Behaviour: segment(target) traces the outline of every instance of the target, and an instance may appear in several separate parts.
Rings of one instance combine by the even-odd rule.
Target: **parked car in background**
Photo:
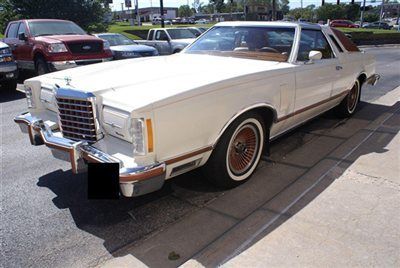
[[[73,69],[30,79],[24,82],[30,111],[17,116],[14,120],[29,137],[33,145],[44,144],[52,150],[55,157],[70,161],[73,173],[84,172],[88,163],[119,163],[119,168],[114,175],[118,176],[122,194],[129,197],[142,195],[160,189],[166,180],[202,166],[206,177],[221,187],[232,188],[248,180],[256,169],[261,157],[269,149],[270,141],[330,109],[339,117],[351,117],[356,111],[360,98],[362,86],[366,83],[375,84],[379,78],[375,71],[375,60],[373,55],[361,52],[342,32],[330,27],[307,23],[245,22],[218,23],[179,54],[166,57],[148,57],[145,64],[141,61],[116,61]]]
[[[152,25],[161,25],[161,18],[154,18],[152,21]],[[164,20],[164,24],[167,25],[172,25],[172,21],[168,20]]]
[[[157,56],[159,55],[158,51],[153,47],[139,44],[125,36],[121,34],[117,33],[101,33],[99,34],[95,34],[95,36],[107,41],[109,45],[113,55],[113,59],[117,60],[121,59],[136,58],[140,57]]]
[[[195,24],[208,24],[210,21],[206,19],[198,19],[200,20],[197,20],[196,19]]]
[[[17,85],[17,81],[18,73],[17,66],[12,55],[12,53],[10,47],[6,44],[2,42],[0,42],[0,83],[3,89],[4,88],[15,89]]]
[[[377,21],[378,22],[374,22],[368,23],[363,25],[362,28],[373,29],[384,29],[388,30],[392,28],[393,27],[389,25],[389,24],[385,22],[381,22]]]
[[[137,43],[145,45],[151,46],[157,49],[160,55],[167,55],[177,53],[184,49],[188,45],[194,41],[197,37],[195,33],[187,28],[156,28],[154,29],[150,29],[148,33],[147,40],[136,40]]]
[[[332,27],[336,27],[353,28],[359,28],[359,25],[355,24],[352,22],[348,20],[331,20],[330,22],[330,26]]]
[[[48,19],[34,19],[30,20],[25,20],[13,21],[8,24],[5,34],[4,42],[8,44],[11,48],[19,69],[35,71],[39,75],[68,68],[111,60],[112,54],[107,43],[99,38],[89,35],[77,25],[71,21]]]
[[[204,31],[203,32],[200,28],[196,27],[187,27],[186,29],[190,30],[193,34],[195,34],[196,37],[200,36]]]

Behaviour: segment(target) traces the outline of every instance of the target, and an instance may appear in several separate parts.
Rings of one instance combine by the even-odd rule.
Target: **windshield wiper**
[[[41,34],[35,35],[35,37],[44,36],[52,35],[54,34],[46,33],[45,34]]]

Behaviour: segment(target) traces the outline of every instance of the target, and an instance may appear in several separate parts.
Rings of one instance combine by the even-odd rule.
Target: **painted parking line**
[[[16,90],[22,93],[25,93],[24,86],[23,84],[17,84]]]

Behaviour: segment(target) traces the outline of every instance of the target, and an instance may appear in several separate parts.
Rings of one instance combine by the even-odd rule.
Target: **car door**
[[[10,47],[15,58],[18,59],[19,57],[18,53],[19,51],[15,49],[18,47],[18,40],[17,35],[18,29],[20,22],[13,22],[11,23],[10,23],[7,29],[5,38],[4,39],[5,43],[7,43]]]
[[[155,33],[154,38],[156,50],[157,49],[161,55],[166,55],[171,54],[170,41],[169,37],[166,32],[165,30],[157,30]]]
[[[301,32],[300,41],[297,56],[296,79],[296,92],[294,113],[295,113],[292,124],[297,124],[306,120],[316,115],[325,110],[328,105],[328,101],[331,96],[333,81],[333,76],[335,72],[338,60],[333,52],[331,47],[323,33],[319,30],[303,29]],[[308,57],[310,51],[320,51],[323,57],[319,60],[310,61]]]
[[[33,47],[33,43],[28,40],[29,33],[28,34],[27,28],[25,24],[25,22],[21,22],[19,25],[17,33],[17,47],[14,49],[18,52],[19,60],[25,62],[31,60],[31,52]],[[19,39],[20,34],[24,34],[27,39],[27,40],[23,40]]]

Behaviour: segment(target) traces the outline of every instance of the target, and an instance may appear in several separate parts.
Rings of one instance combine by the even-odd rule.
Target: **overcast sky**
[[[182,5],[188,4],[192,7],[193,0],[164,0],[164,7],[178,7]],[[144,7],[159,7],[159,0],[139,0],[139,8]],[[125,3],[125,1],[123,0],[113,0],[113,4],[111,5],[110,6],[112,10],[121,10],[121,3]],[[309,0],[303,0],[303,7],[313,4],[317,6],[321,5],[321,1]],[[301,7],[301,0],[289,0],[290,2],[289,4],[291,8]],[[336,0],[326,0],[325,3],[336,3]],[[346,3],[348,3],[352,1],[350,0],[341,0],[341,2]],[[201,2],[205,3],[203,4],[208,4],[208,0],[205,0]],[[371,0],[367,0],[367,4],[372,1]],[[134,1],[132,0],[132,5],[134,5]],[[380,0],[375,1],[380,3]],[[124,7],[124,11],[126,9],[125,5]]]

